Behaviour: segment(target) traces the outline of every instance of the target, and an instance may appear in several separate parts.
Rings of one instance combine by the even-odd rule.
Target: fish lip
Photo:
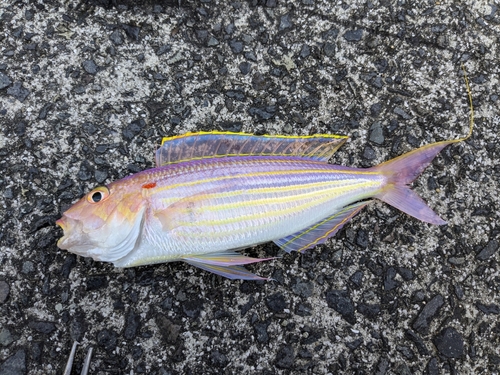
[[[58,226],[64,231],[66,230],[66,225],[64,221],[64,218],[63,217],[59,219],[54,223]]]
[[[67,220],[64,219],[66,219],[64,215],[60,219],[56,220],[55,224],[60,227],[63,231],[63,236],[57,240],[57,245],[60,249],[67,250],[69,246],[64,246],[64,241],[65,243],[68,238],[67,233],[69,229]]]

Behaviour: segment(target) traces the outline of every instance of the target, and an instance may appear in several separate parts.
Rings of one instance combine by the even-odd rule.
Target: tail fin
[[[464,138],[453,140],[439,142],[427,145],[372,168],[373,171],[387,176],[388,182],[384,189],[375,197],[418,219],[428,223],[440,225],[446,224],[417,194],[410,189],[407,185],[413,182],[425,169],[442,149],[451,144],[460,142],[469,138],[472,133],[474,122],[474,115],[472,103],[472,97],[466,74],[464,68],[464,76],[470,104],[470,125],[469,134]]]
[[[458,141],[444,141],[424,146],[401,156],[372,168],[371,169],[388,177],[388,183],[380,193],[375,197],[420,220],[433,224],[441,225],[446,224],[415,192],[410,189],[407,185],[413,182],[425,169],[442,149],[448,145]]]

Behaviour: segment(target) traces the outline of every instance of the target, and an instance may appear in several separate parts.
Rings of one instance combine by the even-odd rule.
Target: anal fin
[[[335,235],[345,224],[371,201],[362,201],[345,207],[340,211],[311,226],[284,238],[274,241],[280,248],[289,253],[293,251],[297,251],[300,252],[323,243],[329,238]]]
[[[226,252],[197,255],[182,258],[183,261],[194,266],[230,279],[253,280],[268,280],[270,279],[258,276],[245,269],[242,265],[254,263],[269,260],[275,258],[256,258],[248,257],[233,251],[226,251]]]

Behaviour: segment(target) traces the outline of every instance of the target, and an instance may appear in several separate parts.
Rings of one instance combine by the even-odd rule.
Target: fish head
[[[124,257],[136,248],[139,243],[145,214],[145,202],[141,194],[128,186],[120,186],[120,184],[113,183],[108,186],[99,186],[87,194],[65,212],[55,223],[63,229],[64,234],[57,243],[58,247],[73,253],[99,261],[113,262]]]

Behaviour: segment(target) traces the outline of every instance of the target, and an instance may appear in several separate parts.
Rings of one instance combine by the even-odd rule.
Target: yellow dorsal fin
[[[207,132],[188,133],[183,135],[163,138],[161,147],[156,152],[156,167],[177,163],[212,158],[255,156],[274,156],[299,157],[322,161],[328,161],[338,148],[347,140],[348,136],[330,135],[296,136],[272,136],[268,135],[258,136],[244,133],[222,132]]]

